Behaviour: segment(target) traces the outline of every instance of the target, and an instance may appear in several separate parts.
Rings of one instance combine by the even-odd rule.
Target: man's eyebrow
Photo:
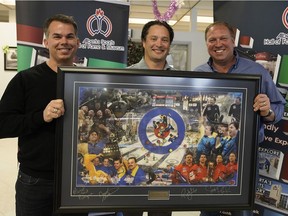
[[[74,35],[76,34],[72,32],[65,35],[69,36]],[[64,35],[66,34],[58,33],[54,33],[51,35]]]

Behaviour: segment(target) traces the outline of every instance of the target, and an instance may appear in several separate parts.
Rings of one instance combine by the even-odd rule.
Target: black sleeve
[[[15,137],[30,134],[33,130],[37,128],[44,123],[43,114],[43,110],[36,111],[31,109],[31,112],[27,111],[27,103],[25,102],[27,97],[26,86],[20,71],[9,83],[1,99],[0,104],[0,138]],[[34,102],[37,103],[37,101]]]

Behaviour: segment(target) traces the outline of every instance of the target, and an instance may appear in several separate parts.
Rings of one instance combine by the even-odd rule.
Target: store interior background
[[[175,14],[172,18],[170,23],[175,31],[175,35],[171,51],[173,54],[173,58],[170,58],[174,65],[184,66],[186,70],[190,71],[197,66],[205,62],[208,58],[204,38],[204,31],[207,25],[213,21],[213,0],[196,1],[184,0],[184,4]],[[9,138],[7,139],[0,139],[0,150],[1,154],[0,161],[0,171],[1,175],[0,180],[0,216],[15,216],[15,183],[17,172],[17,138]],[[15,3],[8,0],[0,0],[0,52],[0,74],[0,97],[1,97],[8,83],[17,71],[4,71],[4,54],[2,48],[7,45],[13,47],[17,47],[16,30],[16,18]],[[134,23],[139,22],[136,18],[153,20],[154,16],[151,1],[128,0],[122,0],[125,4],[130,3],[129,27],[132,31],[132,41],[139,42],[143,23]],[[159,1],[159,11],[163,13],[166,11],[171,0]],[[188,216],[199,215],[199,212],[173,212],[173,216]],[[145,23],[149,20],[140,20]],[[184,68],[175,68],[179,70]],[[146,211],[143,215],[147,215]]]

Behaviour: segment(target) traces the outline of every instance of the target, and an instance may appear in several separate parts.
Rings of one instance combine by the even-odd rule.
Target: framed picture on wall
[[[65,105],[65,115],[57,120],[57,165],[55,193],[55,211],[60,212],[121,211],[125,210],[182,210],[251,209],[254,201],[254,189],[258,131],[257,116],[253,109],[253,97],[259,93],[261,77],[252,75],[219,74],[181,71],[161,71],[122,69],[104,69],[69,67],[60,67],[58,74],[58,98],[63,98]],[[231,111],[234,106],[238,108]]]
[[[8,51],[4,53],[4,70],[10,70],[17,71],[17,47],[9,47]]]

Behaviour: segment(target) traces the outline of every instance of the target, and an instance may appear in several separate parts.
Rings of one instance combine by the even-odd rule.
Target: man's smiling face
[[[79,40],[77,36],[76,35],[75,30],[72,24],[63,23],[59,21],[54,21],[49,25],[47,38],[44,39],[44,41],[45,47],[49,49],[50,57],[49,57],[53,64],[60,65],[72,65],[74,57],[79,45]]]
[[[143,41],[143,47],[145,50],[144,57],[146,61],[161,62],[165,62],[170,49],[170,38],[168,30],[163,26],[158,25],[154,25],[149,28],[145,41]]]
[[[234,45],[234,39],[230,33],[228,29],[228,28],[223,25],[216,25],[210,28],[206,35],[206,43],[209,55],[210,55],[215,63],[222,64],[222,65],[231,62],[231,59],[233,59]]]

